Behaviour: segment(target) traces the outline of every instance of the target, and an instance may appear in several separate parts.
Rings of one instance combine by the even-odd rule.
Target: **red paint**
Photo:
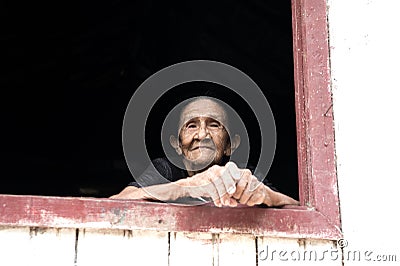
[[[142,201],[116,200],[87,198],[69,198],[53,197],[6,195],[0,195],[0,226],[18,226],[68,228],[91,228],[137,230],[181,231],[223,233],[244,233],[256,235],[303,238],[315,238],[336,239],[341,237],[340,231],[318,212],[301,207],[284,208],[280,209],[255,207],[221,208],[210,206],[184,206]]]
[[[329,53],[326,8],[326,0],[292,0],[293,20],[295,80],[296,110],[299,172],[300,198],[302,205],[313,207],[322,215],[328,218],[330,224],[338,228],[341,228],[337,184],[335,153],[334,130],[330,84]],[[321,227],[328,226],[321,223]]]
[[[103,199],[0,195],[0,225],[14,226],[89,228],[142,229],[168,231],[217,232],[246,233],[258,235],[300,238],[314,238],[337,239],[342,237],[339,209],[335,163],[334,134],[330,85],[329,54],[325,0],[292,0],[293,20],[296,110],[299,171],[299,190],[302,207],[274,208],[245,207],[237,208],[218,208],[210,206],[181,206],[139,201],[127,201]]]

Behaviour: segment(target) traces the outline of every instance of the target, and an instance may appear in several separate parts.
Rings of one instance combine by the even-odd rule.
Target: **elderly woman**
[[[232,153],[240,145],[240,135],[229,136],[229,119],[226,111],[217,101],[209,97],[197,97],[186,105],[180,113],[178,137],[170,136],[170,143],[182,162],[184,169],[180,168],[165,158],[154,159],[152,164],[139,178],[141,187],[134,181],[119,193],[109,198],[116,199],[147,199],[163,201],[175,201],[181,198],[210,199],[218,207],[226,206],[235,207],[240,203],[250,206],[264,204],[268,206],[280,206],[288,204],[299,204],[296,200],[273,189],[258,180],[249,169],[238,168],[236,164],[227,160]],[[168,180],[168,182],[161,181]]]

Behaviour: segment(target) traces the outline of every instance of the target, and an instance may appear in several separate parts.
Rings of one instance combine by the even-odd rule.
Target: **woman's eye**
[[[187,128],[191,128],[192,129],[197,127],[196,124],[189,124],[188,123]]]
[[[219,128],[220,125],[216,123],[213,123],[209,125],[210,127],[215,128]]]

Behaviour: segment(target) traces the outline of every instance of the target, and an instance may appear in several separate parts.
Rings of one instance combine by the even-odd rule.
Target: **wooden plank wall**
[[[194,233],[158,231],[140,231],[109,229],[41,228],[33,227],[4,227],[0,228],[0,265],[14,266],[18,265],[63,266],[103,266],[116,265],[120,266],[131,265],[166,265],[170,266],[181,265],[255,265],[341,265],[341,249],[336,247],[336,241],[262,237],[245,234],[232,234]]]

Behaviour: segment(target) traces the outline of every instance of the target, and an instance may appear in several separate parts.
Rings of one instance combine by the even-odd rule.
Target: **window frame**
[[[209,205],[201,206],[181,206],[155,202],[91,198],[13,195],[0,195],[0,226],[13,226],[110,229],[176,231],[222,233],[240,233],[267,236],[301,238],[338,239],[342,237],[336,170],[334,128],[330,82],[328,29],[326,0],[292,0],[293,49],[294,63],[295,97],[299,184],[299,194],[301,206],[290,206],[279,208],[244,207],[236,208],[217,208]]]

